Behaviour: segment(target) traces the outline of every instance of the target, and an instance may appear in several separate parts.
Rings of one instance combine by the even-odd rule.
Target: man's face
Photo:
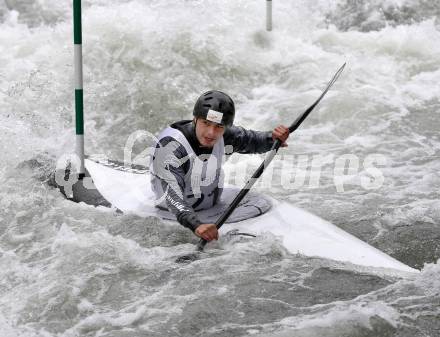
[[[196,135],[199,142],[202,146],[209,147],[213,147],[218,140],[223,136],[225,130],[224,126],[207,120],[202,118],[198,118],[194,121],[196,121]]]

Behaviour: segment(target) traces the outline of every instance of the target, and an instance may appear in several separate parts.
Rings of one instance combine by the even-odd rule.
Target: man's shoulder
[[[227,128],[226,129],[223,136],[225,143],[229,143],[233,141],[237,136],[242,135],[245,131],[245,129],[243,127],[234,125]]]
[[[187,156],[188,154],[186,149],[184,145],[172,136],[166,136],[162,138],[161,138],[156,145],[156,149],[155,151],[156,155],[159,151],[164,154],[171,154],[171,153],[177,158],[183,158]]]
[[[183,120],[175,122],[170,125],[171,128],[176,129],[182,132],[183,131],[185,131],[191,126],[192,120]]]
[[[158,136],[158,144],[155,146],[158,147],[160,143],[160,145],[165,146],[170,143],[179,144],[183,145],[181,136],[182,137],[183,135],[186,139],[188,130],[191,126],[191,120],[181,120],[171,124],[160,132]]]

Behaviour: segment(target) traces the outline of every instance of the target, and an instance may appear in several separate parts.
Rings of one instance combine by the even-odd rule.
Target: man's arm
[[[272,131],[266,131],[268,132],[249,130],[245,129],[242,127],[232,126],[226,130],[224,136],[224,140],[226,145],[233,145],[233,152],[236,152],[244,154],[257,153],[264,153],[270,150],[274,142],[272,136]]]
[[[176,216],[178,222],[185,227],[189,228],[194,232],[202,223],[193,209],[184,199],[184,178],[189,168],[189,160],[187,160],[187,153],[183,145],[182,145],[170,137],[165,137],[156,148],[153,158],[153,166],[155,174],[153,179],[158,179],[156,183],[160,183],[163,191],[166,191],[165,200],[168,210]]]
[[[185,202],[183,194],[184,190],[185,182],[184,178],[190,168],[190,165],[185,148],[181,144],[170,137],[166,137],[160,141],[160,145],[157,146],[153,158],[153,166],[155,174],[152,178],[157,181],[153,182],[161,184],[162,190],[166,191],[165,200],[168,210],[174,214],[180,224],[192,230],[198,236],[208,241],[218,239],[218,232],[215,224],[206,224],[201,222],[193,208]]]

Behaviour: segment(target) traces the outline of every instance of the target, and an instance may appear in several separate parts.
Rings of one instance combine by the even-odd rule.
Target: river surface
[[[364,337],[369,336],[440,337],[440,98],[440,2],[423,0],[351,1],[273,1],[273,32],[265,32],[265,1],[242,1],[110,0],[83,1],[83,38],[86,153],[123,161],[126,141],[137,130],[156,134],[174,120],[190,119],[194,102],[201,93],[210,89],[222,89],[234,98],[237,110],[236,124],[256,130],[269,130],[280,124],[289,124],[317,98],[338,67],[347,62],[344,73],[316,110],[289,139],[289,147],[281,150],[256,190],[305,209],[329,221],[410,266],[422,270],[418,275],[388,275],[329,260],[290,254],[276,237],[270,234],[251,240],[222,240],[210,246],[201,259],[185,264],[175,263],[176,256],[193,250],[197,239],[183,226],[155,218],[144,218],[66,200],[48,182],[58,159],[74,150],[72,2],[63,0],[4,0],[0,2],[0,135],[2,155],[0,165],[0,337],[122,337],[165,336]],[[229,182],[242,185],[237,173],[250,174],[263,157],[234,154],[227,165]],[[132,150],[140,154],[147,145],[139,139]]]

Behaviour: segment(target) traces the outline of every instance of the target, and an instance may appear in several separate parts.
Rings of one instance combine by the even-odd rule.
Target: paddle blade
[[[194,252],[189,254],[183,255],[177,258],[175,261],[177,263],[183,264],[184,263],[189,263],[199,259],[200,255],[198,252]]]

